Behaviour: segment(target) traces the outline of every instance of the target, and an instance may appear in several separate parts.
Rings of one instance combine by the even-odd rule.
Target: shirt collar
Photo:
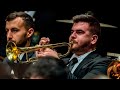
[[[70,62],[73,58],[77,58],[78,59],[78,63],[82,58],[82,60],[89,54],[94,51],[95,50],[88,52],[82,55],[78,56],[75,54],[74,53],[70,59]]]

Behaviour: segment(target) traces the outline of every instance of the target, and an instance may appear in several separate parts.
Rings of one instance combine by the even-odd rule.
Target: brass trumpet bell
[[[17,57],[20,52],[19,51],[15,43],[11,41],[7,43],[6,48],[6,54],[9,60],[12,61],[13,60],[14,61],[18,59],[18,57]]]
[[[108,77],[110,77],[112,79],[120,79],[120,60],[113,60],[108,67],[107,72]]]
[[[54,49],[55,48],[64,46],[68,46],[68,50],[67,53],[63,54],[63,55],[59,53],[59,56],[60,58],[65,57],[70,53],[70,49],[72,44],[74,43],[72,42],[69,43],[65,42],[53,44],[39,45],[34,46],[30,47],[17,47],[15,43],[11,41],[7,43],[6,48],[6,54],[9,60],[13,62],[13,61],[17,61],[16,60],[21,62],[19,58],[19,55],[22,53],[26,53],[27,54],[29,52],[36,51],[34,50],[39,50],[41,48],[50,48]],[[36,58],[29,58],[31,59],[27,59],[26,62],[31,62],[36,61]]]

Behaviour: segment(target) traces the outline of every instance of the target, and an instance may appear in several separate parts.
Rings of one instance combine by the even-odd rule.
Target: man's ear
[[[31,28],[27,31],[27,36],[28,38],[32,36],[34,32],[34,30],[35,29]]]
[[[92,39],[91,43],[94,44],[97,42],[98,38],[98,36],[97,35],[93,35],[92,38]]]

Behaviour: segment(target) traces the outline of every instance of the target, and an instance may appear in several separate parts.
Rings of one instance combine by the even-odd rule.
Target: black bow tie
[[[78,59],[76,58],[74,58],[71,60],[72,64],[70,65],[73,65],[77,63],[78,61]]]

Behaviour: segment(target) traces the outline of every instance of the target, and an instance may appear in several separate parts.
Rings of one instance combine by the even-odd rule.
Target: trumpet
[[[107,70],[107,74],[109,78],[114,79],[120,79],[120,60],[113,60],[109,65]]]
[[[53,44],[39,45],[34,46],[30,47],[17,47],[15,43],[16,42],[10,41],[9,41],[6,46],[6,54],[9,60],[12,61],[16,61],[16,60],[22,63],[31,62],[36,61],[37,58],[36,57],[34,58],[28,58],[28,57],[27,53],[30,52],[37,50],[39,50],[41,48],[50,48],[54,49],[55,48],[64,46],[68,46],[68,50],[67,53],[63,54],[63,56],[60,52],[59,55],[60,58],[66,57],[70,52],[70,49],[73,43],[74,42],[68,42],[70,43],[65,42]],[[19,57],[21,53],[26,53],[27,56],[25,57],[27,57],[26,60],[27,61],[21,61],[19,58]]]

